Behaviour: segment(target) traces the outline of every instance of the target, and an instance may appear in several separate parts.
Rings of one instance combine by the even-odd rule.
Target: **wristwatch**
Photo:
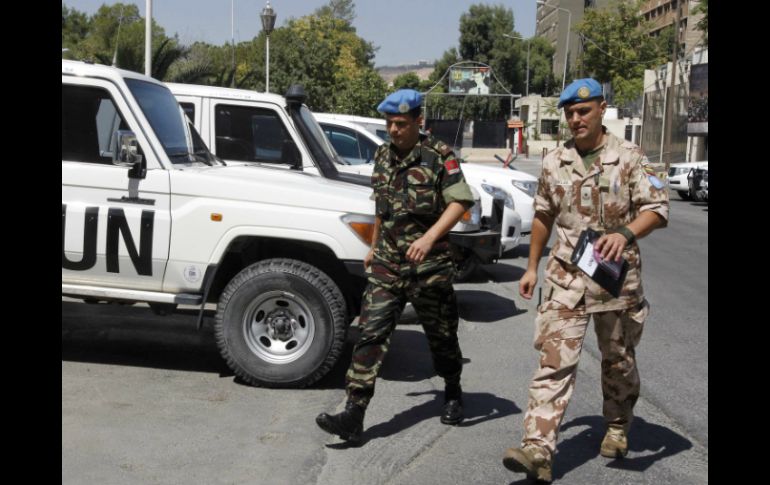
[[[620,227],[616,229],[613,232],[619,233],[623,235],[627,240],[627,244],[630,244],[634,242],[636,238],[635,234],[626,226],[620,226]]]

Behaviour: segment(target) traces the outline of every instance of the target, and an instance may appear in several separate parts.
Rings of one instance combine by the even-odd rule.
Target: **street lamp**
[[[505,37],[512,39],[519,39],[527,42],[527,56],[526,79],[526,95],[528,98],[529,80],[529,67],[531,39],[526,39],[519,36],[515,36],[507,34],[501,34]]]
[[[571,12],[567,9],[560,7],[550,6],[557,10],[561,10],[567,12],[568,16],[568,20],[565,46],[564,63],[563,75],[562,92],[564,91],[566,78],[566,72],[568,55],[569,41],[570,30],[571,20]],[[547,6],[545,0],[537,0],[537,5],[543,6]]]
[[[261,16],[262,25],[266,35],[266,92],[269,92],[269,35],[274,29],[275,22],[277,15],[272,8],[268,0],[266,6],[262,11]]]

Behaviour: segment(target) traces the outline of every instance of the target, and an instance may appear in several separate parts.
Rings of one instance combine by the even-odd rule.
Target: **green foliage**
[[[353,0],[329,0],[328,4],[317,9],[314,13],[317,16],[328,16],[345,21],[350,25],[355,18],[355,5]]]
[[[658,38],[648,36],[649,24],[640,14],[640,1],[627,2],[615,0],[607,9],[587,9],[581,22],[574,29],[586,38],[584,50],[579,60],[585,73],[602,82],[611,82],[615,96],[615,104],[620,105],[637,98],[642,94],[644,69],[652,69],[667,61],[667,43],[673,39],[668,35],[663,35]]]
[[[62,48],[66,48],[71,49],[84,40],[90,28],[90,23],[88,18],[85,14],[74,9],[70,9],[62,3]]]
[[[114,58],[116,67],[137,72],[144,72],[144,49],[145,23],[136,5],[117,3],[109,6],[103,4],[96,13],[89,18],[82,13],[62,5],[62,45],[70,49],[69,58],[86,60],[112,66]],[[153,21],[152,28],[152,76],[158,79],[164,79],[171,65],[186,54],[187,49],[179,44],[176,37],[171,38],[165,35],[165,30]]]
[[[419,78],[416,73],[412,72],[408,72],[397,76],[393,81],[393,91],[401,89],[412,89],[419,90],[421,82]]]
[[[546,39],[534,38],[526,40],[509,38],[505,36],[522,37],[514,29],[514,16],[511,10],[502,6],[473,5],[460,17],[460,29],[459,50],[452,48],[447,50],[435,64],[428,89],[440,81],[451,65],[461,61],[475,61],[490,65],[502,88],[493,77],[492,94],[509,92],[522,95],[526,92],[527,66],[527,47],[530,51],[529,67],[529,93],[545,92],[552,89],[555,84],[550,63],[555,50]],[[478,119],[506,119],[510,112],[510,98],[429,96],[429,116],[446,118],[471,117]],[[433,93],[446,92],[448,88],[448,76],[445,76],[440,86],[433,88]]]

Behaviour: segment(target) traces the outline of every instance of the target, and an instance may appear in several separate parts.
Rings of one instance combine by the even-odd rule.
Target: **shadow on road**
[[[657,461],[677,454],[689,449],[693,446],[689,440],[665,427],[648,422],[642,418],[636,417],[631,426],[629,433],[629,455],[622,459],[607,460],[607,467],[639,472],[644,472]],[[587,416],[577,418],[562,426],[561,431],[575,427],[586,427],[580,433],[558,444],[558,449],[554,463],[554,478],[561,478],[571,470],[575,469],[598,456],[600,445],[606,429],[603,416]]]
[[[234,375],[220,356],[216,343],[212,326],[206,323],[200,331],[196,329],[196,318],[185,312],[175,313],[165,317],[159,317],[146,307],[128,307],[124,305],[110,304],[87,305],[83,303],[62,301],[62,361],[85,362],[176,370],[218,373],[222,378]],[[206,311],[204,322],[214,317],[214,311]]]
[[[517,308],[513,299],[504,298],[491,292],[476,290],[457,290],[458,311],[461,318],[465,320],[476,322],[495,322],[527,312],[527,310]]]
[[[364,429],[361,443],[356,445],[341,443],[328,444],[327,447],[334,449],[343,449],[353,446],[361,446],[372,440],[389,437],[416,425],[422,421],[430,419],[438,420],[443,408],[443,391],[431,391],[408,393],[407,396],[420,396],[434,394],[434,399],[405,410],[395,415],[389,420]],[[471,393],[465,392],[463,397],[465,420],[457,427],[467,427],[476,425],[486,421],[505,417],[522,412],[520,408],[512,401],[498,397],[489,393]]]

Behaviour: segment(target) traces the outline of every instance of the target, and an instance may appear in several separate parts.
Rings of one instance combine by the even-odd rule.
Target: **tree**
[[[103,4],[96,13],[89,18],[73,9],[62,6],[62,44],[70,49],[71,58],[84,59],[112,66],[114,58],[116,67],[137,72],[144,72],[144,48],[145,24],[136,5],[117,3],[109,6]],[[171,65],[187,53],[187,48],[178,44],[176,36],[172,38],[165,35],[165,30],[153,20],[152,29],[152,69],[151,76],[163,80]]]
[[[584,40],[584,49],[579,60],[584,71],[601,82],[611,82],[615,98],[615,104],[620,105],[637,98],[642,94],[644,69],[651,69],[666,62],[669,51],[665,49],[666,35],[659,38],[652,37],[648,34],[650,25],[640,14],[640,0],[632,2],[616,0],[607,9],[587,9],[582,20],[575,29]]]
[[[397,76],[393,81],[393,90],[406,89],[412,89],[419,90],[421,82],[419,78],[416,73],[412,72],[408,72]]]
[[[328,16],[345,21],[350,25],[355,18],[355,5],[353,0],[329,0],[328,4],[317,9],[314,13],[317,16]]]
[[[89,19],[85,14],[74,9],[71,9],[62,4],[62,48],[67,48],[71,50],[73,48],[85,39],[90,27]]]

